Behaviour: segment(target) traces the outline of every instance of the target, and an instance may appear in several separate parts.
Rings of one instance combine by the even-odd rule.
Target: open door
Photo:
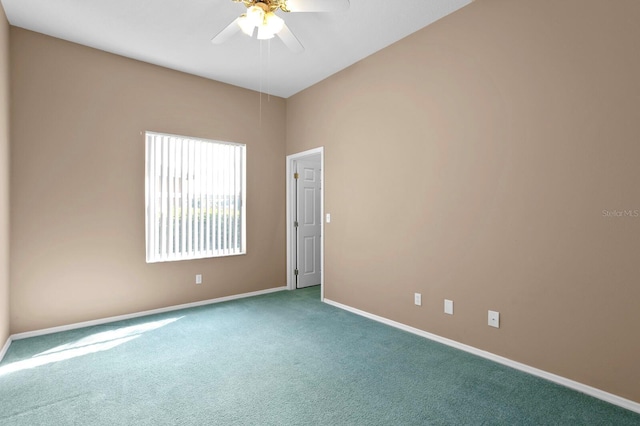
[[[320,155],[315,155],[310,157],[295,161],[294,165],[295,195],[294,229],[295,233],[295,266],[294,275],[296,288],[302,288],[321,284],[322,277],[321,262],[321,243],[322,221],[321,198],[322,185],[321,160]]]
[[[324,147],[319,147],[286,156],[286,225],[287,247],[287,289],[291,290],[320,284],[320,299],[324,301],[324,237]]]

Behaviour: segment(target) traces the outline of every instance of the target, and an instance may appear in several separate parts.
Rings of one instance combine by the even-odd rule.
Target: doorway
[[[324,151],[322,147],[287,156],[286,165],[286,174],[287,178],[286,193],[287,266],[287,289],[292,290],[320,284],[321,300],[324,299],[324,224],[323,218],[324,206]]]

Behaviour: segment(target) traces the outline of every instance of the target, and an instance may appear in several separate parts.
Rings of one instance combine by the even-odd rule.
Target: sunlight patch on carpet
[[[29,369],[94,353],[106,351],[133,340],[139,337],[146,332],[157,329],[179,320],[184,317],[178,317],[134,325],[97,333],[91,335],[78,340],[75,342],[61,345],[35,355],[31,358],[5,365],[0,368],[0,376],[22,370]]]

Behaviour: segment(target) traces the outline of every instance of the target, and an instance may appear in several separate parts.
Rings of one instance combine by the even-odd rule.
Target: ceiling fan
[[[215,44],[222,44],[239,31],[241,31],[252,38],[257,29],[257,39],[262,40],[270,39],[276,36],[294,53],[301,53],[305,49],[300,42],[287,26],[282,18],[274,13],[278,10],[285,12],[329,12],[345,10],[349,8],[349,0],[231,0],[237,3],[243,3],[247,8],[247,12],[236,19],[214,37],[211,42]]]

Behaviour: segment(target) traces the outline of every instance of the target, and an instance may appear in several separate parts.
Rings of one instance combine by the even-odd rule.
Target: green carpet
[[[0,366],[0,425],[423,425],[427,424],[586,425],[640,425],[640,415],[541,379],[326,305],[319,301],[319,288],[282,292],[22,340],[14,341]]]

